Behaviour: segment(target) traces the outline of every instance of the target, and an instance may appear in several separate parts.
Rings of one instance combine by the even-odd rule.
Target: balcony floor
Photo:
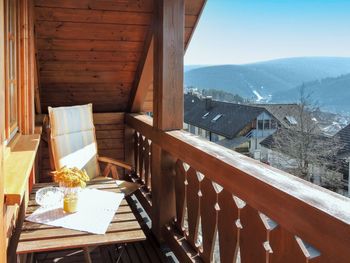
[[[148,238],[146,241],[124,245],[118,245],[102,246],[97,248],[90,252],[92,262],[115,262],[126,263],[133,262],[131,263],[144,262],[173,262],[167,258],[163,251],[150,240],[152,238]],[[76,249],[74,250],[67,250],[55,252],[47,253],[42,253],[34,255],[34,262],[43,263],[60,262],[64,263],[73,262],[71,263],[85,262],[83,250],[81,249]],[[118,261],[119,256],[120,260]]]
[[[134,263],[173,262],[178,262],[174,255],[167,247],[159,245],[150,231],[149,227],[150,223],[150,220],[145,213],[136,198],[130,197],[128,201],[141,225],[147,237],[147,240],[140,242],[131,243],[126,245],[118,244],[97,247],[89,253],[93,263],[97,262],[106,263],[112,262],[127,263]],[[85,262],[83,249],[68,249],[70,250],[65,250],[46,253],[36,253],[33,257],[33,262],[38,263],[52,263],[56,262],[63,263],[73,263]]]

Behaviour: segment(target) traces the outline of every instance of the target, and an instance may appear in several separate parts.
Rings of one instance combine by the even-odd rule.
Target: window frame
[[[20,22],[18,13],[19,13],[19,0],[5,0],[4,3],[4,29],[5,66],[5,131],[6,145],[16,135],[19,130],[19,114],[20,110],[19,99],[19,82],[20,78],[19,74],[20,54],[19,50],[20,30],[19,26]],[[11,85],[13,85],[14,89],[13,101],[11,101]],[[15,110],[14,117],[14,121],[11,120],[12,116],[11,115],[13,109]],[[13,50],[12,49],[13,54],[10,54],[10,45],[14,45]],[[10,29],[10,23],[14,23],[13,28],[13,33]],[[11,63],[15,65],[13,67],[11,70]],[[13,73],[12,79],[10,74]]]
[[[269,130],[271,127],[270,119],[266,119],[264,120],[263,129],[265,130]]]
[[[277,129],[278,127],[278,123],[275,119],[271,119],[271,129]]]

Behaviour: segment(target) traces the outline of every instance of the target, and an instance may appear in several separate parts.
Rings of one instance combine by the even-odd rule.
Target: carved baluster
[[[148,189],[151,191],[152,187],[152,183],[151,185],[152,179],[151,181],[152,175],[152,150],[151,152],[152,146],[152,141],[150,141],[149,144],[149,154],[148,152],[149,158],[149,162],[150,166],[148,167],[150,167],[149,172],[150,170],[149,175]]]
[[[139,140],[139,171],[139,178],[142,182],[143,181],[144,173],[144,139],[142,135],[140,133]]]
[[[240,221],[242,225],[242,228],[240,232],[240,248],[241,262],[255,263],[266,262],[268,257],[269,251],[267,246],[266,246],[268,238],[268,232],[267,227],[264,221],[259,212],[247,204],[240,212]]]
[[[301,239],[297,238],[291,233],[286,230],[275,224],[269,235],[269,242],[273,252],[270,256],[270,263],[277,263],[281,262],[288,263],[296,263],[317,262],[321,262],[321,258],[319,252],[311,248],[307,248],[304,243]]]
[[[187,180],[188,184],[187,186],[186,201],[187,205],[188,223],[188,228],[187,239],[194,249],[197,249],[196,243],[198,235],[199,219],[200,200],[199,197],[200,183],[198,179],[197,172],[191,167],[187,172]]]
[[[220,208],[218,219],[218,233],[219,237],[220,257],[222,263],[231,263],[236,262],[237,255],[238,249],[238,237],[240,229],[237,227],[236,223],[239,217],[239,209],[235,202],[232,194],[224,189],[219,193],[218,201]]]
[[[327,257],[327,255],[321,255],[321,253],[316,249],[310,245],[303,241],[298,237],[296,237],[297,242],[304,254],[307,259],[307,262],[310,263],[325,263],[334,261],[335,260],[331,257]]]
[[[134,136],[134,157],[135,169],[136,174],[138,170],[139,160],[139,137],[138,132],[135,131]]]
[[[175,223],[179,231],[183,232],[184,230],[184,224],[185,206],[186,184],[185,186],[186,177],[186,173],[183,162],[181,160],[177,160],[175,168],[176,172],[175,181],[176,205],[176,221]]]
[[[218,195],[213,186],[212,181],[211,181],[205,177],[201,182],[200,190],[202,194],[200,203],[201,215],[202,237],[203,238],[202,247],[201,257],[204,262],[212,262],[213,258],[213,252],[216,238],[217,234],[217,224],[219,207],[217,202],[218,200]]]
[[[144,182],[147,188],[149,187],[149,182],[150,164],[150,157],[149,153],[150,151],[149,142],[147,138],[145,138],[144,143],[144,149],[145,147],[144,154],[144,168],[145,166],[144,175]]]

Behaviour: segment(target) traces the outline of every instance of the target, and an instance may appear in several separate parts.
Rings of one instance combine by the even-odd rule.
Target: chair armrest
[[[104,157],[100,156],[102,157],[98,157],[98,161],[101,162],[112,164],[126,169],[129,170],[133,171],[133,167],[129,164],[119,160],[116,160],[112,158],[106,157]]]

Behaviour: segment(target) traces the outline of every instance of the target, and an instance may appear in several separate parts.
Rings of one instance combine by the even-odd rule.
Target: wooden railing
[[[176,209],[174,216],[162,230],[164,239],[173,250],[181,262],[190,262],[197,261],[212,262],[213,258],[225,262],[350,262],[350,201],[346,198],[293,176],[217,145],[206,141],[184,131],[163,132],[152,127],[152,119],[146,115],[126,115],[127,134],[134,134],[134,148],[129,148],[127,156],[133,155],[140,179],[145,183],[143,192],[149,194],[143,202],[152,205],[151,191],[152,173],[150,149],[154,146],[160,147],[174,158],[173,172],[168,184],[173,186],[175,197],[174,201]],[[163,200],[153,200],[153,205],[161,203]],[[139,199],[144,197],[141,192]]]
[[[150,216],[151,212],[151,207],[152,203],[151,196],[151,142],[148,138],[144,137],[141,133],[134,131],[133,134],[133,145],[132,162],[135,168],[136,173],[135,176],[137,177],[132,179],[141,184],[140,190],[136,194],[142,205],[146,211]]]

